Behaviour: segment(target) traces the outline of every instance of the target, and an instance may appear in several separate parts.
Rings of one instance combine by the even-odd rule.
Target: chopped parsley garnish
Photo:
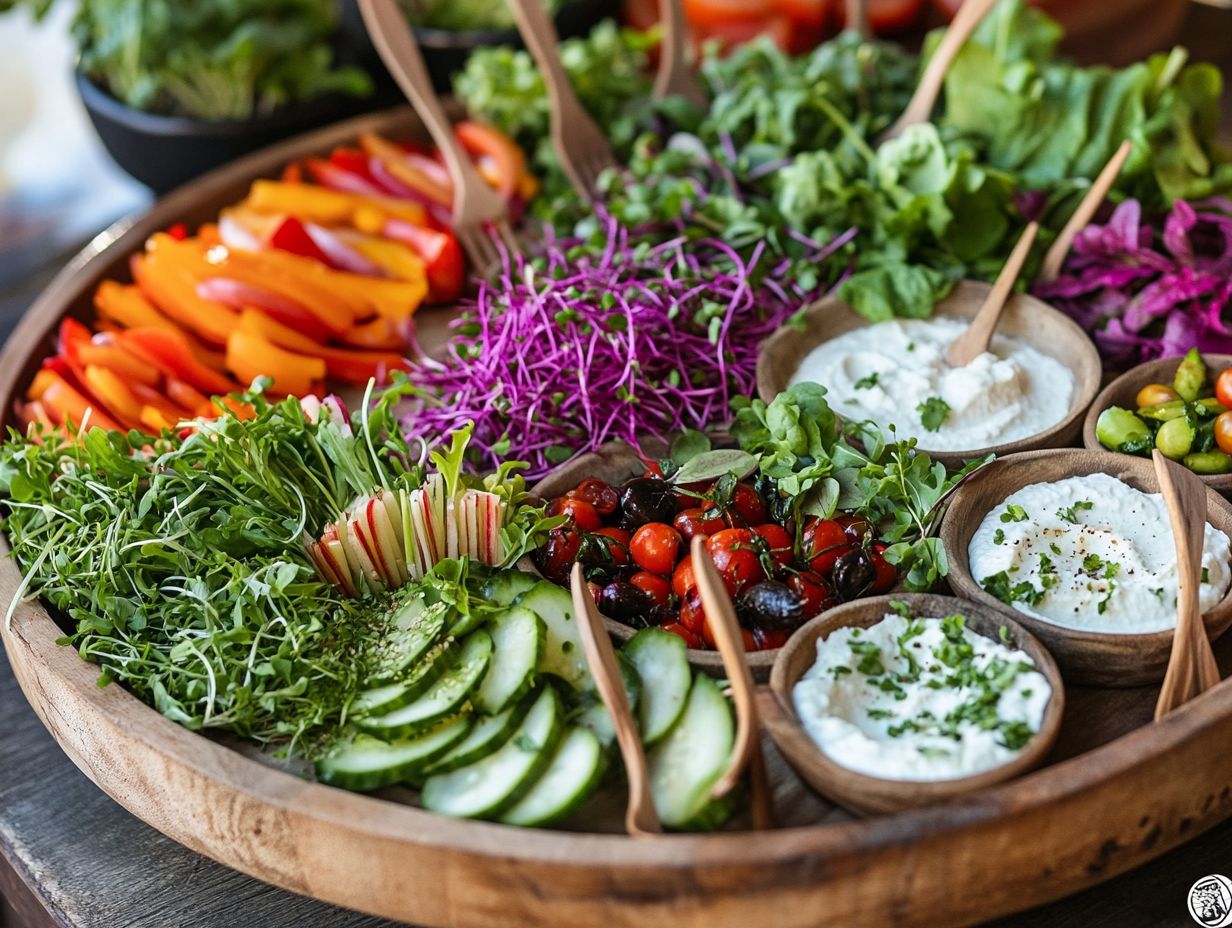
[[[885,673],[885,668],[883,662],[880,648],[872,642],[863,642],[851,641],[848,646],[852,652],[860,657],[856,670],[867,676],[878,676]]]
[[[1025,510],[1021,505],[1015,504],[1010,504],[1007,508],[1005,512],[1001,514],[1000,519],[1001,523],[1022,522],[1027,521],[1029,517]]]
[[[1078,524],[1078,511],[1091,510],[1093,507],[1093,502],[1086,500],[1078,500],[1071,506],[1058,509],[1056,514],[1059,518],[1072,524]]]
[[[1037,589],[1030,581],[1022,581],[1016,584],[1011,581],[1009,574],[1005,570],[984,579],[980,582],[985,591],[1001,601],[1011,605],[1016,602],[1022,602],[1032,606],[1038,605],[1045,594],[1044,590]]]
[[[905,619],[911,619],[912,615],[910,605],[904,601],[896,600],[889,604],[892,611]]]
[[[1000,640],[1005,644],[1009,644],[1011,641],[1011,636],[1007,626],[1000,626],[998,633]]]
[[[915,408],[920,417],[923,427],[930,432],[939,430],[948,417],[951,410],[950,406],[940,396],[931,396],[926,399]]]
[[[1005,540],[1005,533],[1003,529],[997,528],[993,537],[993,543],[997,545],[1003,544]]]
[[[1098,554],[1092,553],[1085,556],[1083,560],[1082,572],[1092,577],[1102,576],[1107,579],[1112,579],[1120,573],[1121,563],[1102,559]]]
[[[1116,588],[1116,584],[1110,581],[1108,588],[1105,594],[1097,603],[1097,610],[1098,614],[1102,615],[1106,612],[1107,606]]]
[[[893,717],[893,714],[890,710],[878,708],[869,708],[866,713],[869,718],[876,720],[883,720]]]
[[[874,371],[857,380],[853,385],[855,389],[869,389],[877,385],[879,376],[878,372]]]
[[[1204,584],[1209,583],[1209,568],[1203,567],[1201,571],[1200,582]]]
[[[836,680],[843,675],[848,675],[852,673],[851,668],[843,665],[837,665],[831,668],[830,667],[830,672]]]

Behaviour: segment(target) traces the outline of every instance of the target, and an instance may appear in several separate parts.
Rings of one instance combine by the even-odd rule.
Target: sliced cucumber
[[[456,713],[462,708],[483,677],[491,658],[492,644],[491,637],[482,631],[472,634],[458,649],[451,649],[449,665],[442,675],[416,700],[394,711],[361,719],[356,723],[366,731],[387,738],[408,736],[431,726],[440,720]]]
[[[530,690],[535,678],[543,648],[545,633],[544,623],[536,613],[524,607],[513,607],[498,615],[489,628],[494,647],[494,655],[477,693],[476,704],[481,711],[493,715],[500,712]]]
[[[368,684],[379,684],[395,681],[416,665],[441,637],[449,608],[443,603],[428,605],[421,594],[411,598],[396,611],[392,618],[393,627],[383,645],[382,651],[368,679]]]
[[[395,682],[361,691],[352,706],[352,710],[357,716],[385,714],[401,708],[420,698],[456,660],[459,649],[448,641],[435,647],[403,678]]]
[[[420,795],[424,807],[432,811],[457,817],[475,818],[496,816],[519,801],[551,760],[561,727],[559,701],[553,688],[547,686],[539,695],[515,735],[498,750],[477,762],[449,773],[428,778]]]
[[[442,756],[467,735],[471,720],[464,717],[457,717],[446,721],[414,738],[389,742],[361,733],[315,763],[316,775],[321,782],[352,790],[363,791],[384,787],[407,779],[433,761]]]
[[[465,613],[453,613],[453,620],[447,631],[448,636],[456,639],[464,637],[479,629],[492,614],[490,610],[473,603],[469,610]]]
[[[485,583],[482,590],[483,597],[496,605],[505,606],[512,605],[518,598],[536,585],[538,578],[533,574],[513,568],[496,571]]]
[[[661,629],[642,629],[622,649],[623,654],[632,663],[643,685],[638,717],[644,743],[650,745],[664,737],[682,715],[690,691],[692,675],[687,659],[687,650],[684,642],[680,637]]]
[[[605,755],[598,738],[586,728],[572,728],[565,735],[548,766],[524,797],[501,816],[501,822],[521,826],[538,826],[560,821],[577,809],[592,793],[603,774]]]
[[[580,693],[578,711],[576,720],[577,724],[588,729],[597,736],[605,747],[610,747],[615,740],[615,731],[610,715],[597,692],[592,690]],[[617,652],[616,655],[631,712],[637,713],[643,689],[642,682],[634,665],[622,652]]]
[[[539,667],[541,672],[554,674],[578,690],[591,689],[593,683],[581,644],[577,621],[574,616],[571,595],[568,591],[547,581],[540,581],[519,599],[519,605],[535,612],[545,623],[546,635]]]
[[[679,720],[662,740],[647,752],[647,762],[655,805],[664,824],[675,829],[704,824],[711,828],[716,825],[706,813],[711,804],[709,794],[713,785],[727,768],[734,741],[734,724],[731,708],[713,680],[704,674],[697,674],[693,682],[684,710]]]
[[[526,699],[510,707],[497,715],[484,717],[478,720],[465,738],[452,747],[450,751],[423,769],[426,775],[443,774],[472,764],[495,752],[511,738],[530,708],[530,700]]]

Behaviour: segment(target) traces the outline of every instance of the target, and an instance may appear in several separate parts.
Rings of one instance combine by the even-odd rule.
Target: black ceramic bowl
[[[450,91],[453,75],[462,69],[473,49],[486,46],[504,46],[523,47],[517,28],[497,29],[480,29],[460,31],[413,27],[435,87],[442,92]],[[587,34],[602,19],[618,16],[620,0],[565,0],[555,15],[556,28],[561,39]],[[369,39],[355,0],[347,0],[343,5],[341,26],[346,42],[361,63],[381,84],[390,85],[393,81],[387,75]]]
[[[75,75],[78,90],[89,116],[107,151],[122,169],[160,195],[212,169],[272,143],[369,109],[372,102],[333,94],[282,108],[269,116],[243,121],[207,121],[142,112],[123,104],[79,72]]]

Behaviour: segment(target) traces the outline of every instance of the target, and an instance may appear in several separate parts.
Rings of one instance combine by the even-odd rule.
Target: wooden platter
[[[401,794],[359,795],[316,784],[247,750],[183,729],[117,686],[97,687],[97,669],[55,642],[63,632],[40,602],[25,602],[0,633],[25,696],[70,758],[98,785],[131,812],[176,840],[240,871],[293,891],[382,916],[433,926],[707,926],[935,926],[972,924],[1064,896],[1139,865],[1232,815],[1232,684],[1226,681],[1155,725],[1150,722],[1156,692],[1153,687],[1116,690],[1068,688],[1061,735],[1042,768],[1016,781],[932,808],[857,820],[807,789],[767,742],[781,828],[754,836],[737,829],[711,835],[676,835],[635,842],[613,831],[616,816],[591,807],[584,831],[532,831],[438,817],[401,801]],[[254,176],[274,174],[286,160],[327,149],[365,129],[404,134],[414,131],[409,112],[399,110],[351,121],[290,142],[228,167],[163,200],[148,215],[105,232],[69,265],[29,313],[0,356],[0,408],[10,422],[12,405],[47,350],[61,315],[88,316],[91,290],[103,276],[124,276],[127,257],[151,232],[175,221],[202,222],[240,194]],[[22,589],[22,575],[0,540],[0,602],[6,603]],[[422,316],[424,341],[438,343],[447,312]],[[1232,664],[1231,637],[1215,648],[1224,674]]]

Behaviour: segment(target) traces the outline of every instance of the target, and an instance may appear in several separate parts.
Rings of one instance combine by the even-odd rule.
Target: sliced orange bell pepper
[[[266,180],[256,180],[242,205],[260,212],[284,214],[324,225],[353,225],[357,213],[365,210],[422,224],[426,221],[426,211],[422,204],[409,200],[391,197],[354,194],[319,186]]]
[[[418,193],[445,207],[450,207],[453,197],[451,189],[439,183],[432,177],[408,162],[402,149],[375,133],[366,132],[360,134],[359,141],[364,151],[369,155],[379,160],[394,178]]]
[[[248,308],[241,312],[239,329],[261,336],[279,346],[298,353],[310,356],[320,356],[319,352],[324,349],[324,345],[303,332],[283,323],[272,317],[252,308]]]
[[[146,299],[137,286],[120,284],[107,279],[101,283],[95,292],[94,304],[101,317],[123,328],[158,328],[175,332],[185,337],[198,360],[213,370],[222,371],[225,367],[225,359],[221,353],[212,351],[182,328],[160,313],[156,307]],[[105,331],[106,327],[100,324],[98,328]]]
[[[31,426],[37,423],[43,426],[44,432],[52,432],[57,430],[56,424],[52,420],[43,404],[37,400],[22,404],[18,411],[19,417],[25,427],[26,436],[31,436]]]
[[[168,377],[165,390],[167,396],[171,401],[189,412],[194,416],[198,414],[202,408],[207,408],[211,406],[209,398],[187,382],[174,377]]]
[[[177,418],[167,416],[165,412],[154,406],[143,406],[141,412],[140,421],[146,430],[156,435],[166,431],[173,430],[177,422]]]
[[[203,275],[196,261],[185,260],[186,255],[173,253],[185,245],[164,236],[156,249],[134,257],[132,264],[134,277],[143,295],[162,313],[211,345],[225,345],[227,335],[237,323],[237,313],[225,305],[200,298],[196,289]]]
[[[180,379],[208,394],[224,394],[237,391],[240,386],[226,377],[200,363],[193,355],[186,340],[174,333],[159,329],[131,329],[117,334],[118,343],[127,350],[148,361],[168,376]]]
[[[42,369],[36,377],[36,383],[42,378],[39,395],[30,397],[41,403],[47,414],[56,425],[71,425],[80,428],[83,423],[90,427],[96,427],[117,431],[121,430],[120,425],[96,404],[89,400],[58,373],[49,369]]]
[[[511,198],[519,191],[522,179],[526,173],[524,153],[512,139],[495,129],[473,121],[461,121],[454,126],[455,135],[471,157],[478,161],[485,157],[491,158],[491,169],[487,173],[480,164],[481,173],[489,174],[487,178],[505,198]]]
[[[384,377],[389,371],[405,367],[406,360],[403,354],[396,352],[365,351],[344,349],[315,343],[296,331],[256,312],[249,311],[241,315],[240,330],[254,333],[280,347],[306,356],[320,358],[325,361],[327,375],[331,378],[354,384],[365,384],[373,377]]]
[[[375,264],[386,274],[394,279],[414,281],[421,280],[427,275],[427,268],[421,257],[406,244],[381,237],[355,232],[344,232],[339,234],[343,242]]]
[[[131,384],[131,390],[135,398],[143,405],[143,424],[145,420],[145,409],[152,408],[158,411],[162,419],[171,422],[168,427],[172,427],[187,414],[185,410],[178,407],[159,391],[138,383]]]
[[[356,326],[342,338],[347,344],[359,348],[374,350],[389,350],[403,352],[408,346],[408,342],[396,323],[389,319],[378,316],[372,320]]]
[[[318,383],[325,378],[326,366],[322,359],[309,357],[282,349],[261,335],[237,329],[229,337],[227,349],[228,365],[235,375],[249,384],[258,377],[267,376],[273,379],[273,393],[301,396],[316,392]]]
[[[86,385],[115,419],[129,429],[139,429],[141,425],[142,404],[138,401],[121,377],[108,368],[96,366],[86,366],[84,373]]]
[[[76,352],[80,361],[85,366],[95,365],[109,369],[131,382],[137,382],[153,387],[161,381],[161,372],[150,363],[119,346],[112,335],[104,333],[97,335],[88,343],[79,347]]]

